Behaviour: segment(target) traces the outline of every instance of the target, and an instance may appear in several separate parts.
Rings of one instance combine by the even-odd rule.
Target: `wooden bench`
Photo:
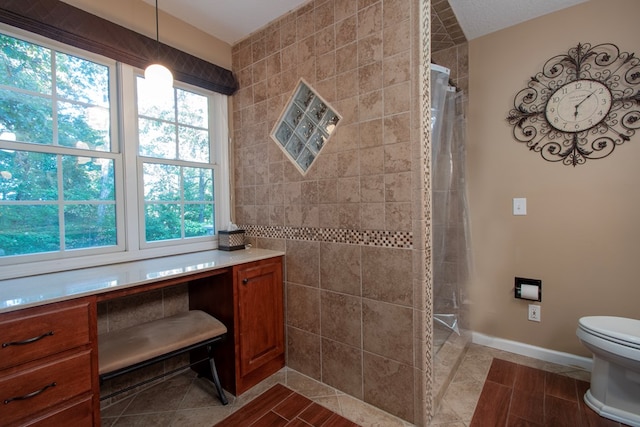
[[[191,366],[208,361],[212,380],[223,406],[229,403],[221,386],[213,358],[212,345],[225,337],[228,328],[218,320],[201,310],[191,310],[186,312],[119,330],[98,335],[100,384],[110,379],[199,348],[206,348],[208,357],[188,364]],[[184,369],[184,366],[124,388],[101,398],[103,400]]]

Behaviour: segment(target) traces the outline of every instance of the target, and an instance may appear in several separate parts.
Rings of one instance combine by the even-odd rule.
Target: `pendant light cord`
[[[155,8],[156,28],[156,40],[159,45],[159,25],[158,4],[158,0],[156,0],[155,4]]]
[[[155,8],[156,28],[156,61],[159,61],[160,57],[160,53],[159,32],[159,21],[158,4],[158,0],[156,0],[155,3]]]
[[[145,79],[149,79],[150,82],[161,88],[167,87],[173,89],[173,76],[170,70],[164,65],[162,65],[160,52],[159,29],[159,13],[158,0],[155,0],[155,4],[156,10],[155,9],[156,29],[156,56],[155,61],[147,66],[144,73]]]

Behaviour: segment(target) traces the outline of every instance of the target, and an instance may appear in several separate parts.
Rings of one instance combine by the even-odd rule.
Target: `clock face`
[[[580,132],[594,127],[606,117],[611,107],[612,97],[609,88],[602,83],[594,80],[580,79],[568,83],[562,86],[550,96],[545,109],[546,118],[550,125],[561,132]]]

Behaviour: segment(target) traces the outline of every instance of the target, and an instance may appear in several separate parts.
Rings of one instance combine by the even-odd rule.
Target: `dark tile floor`
[[[492,363],[475,410],[470,426],[475,427],[500,426],[510,426],[591,427],[620,427],[621,424],[599,416],[584,403],[582,397],[589,387],[589,382],[499,359],[494,359]]]
[[[358,427],[358,425],[280,384],[276,384],[268,390],[219,423],[215,424],[215,427],[235,427],[239,426],[252,427],[276,427],[280,426],[293,427],[311,426],[316,427]]]

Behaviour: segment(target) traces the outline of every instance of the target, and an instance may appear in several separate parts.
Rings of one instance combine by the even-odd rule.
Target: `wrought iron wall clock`
[[[526,144],[532,151],[540,153],[544,160],[575,166],[583,164],[589,159],[599,159],[609,156],[617,146],[629,140],[640,127],[640,59],[632,53],[621,52],[616,45],[608,43],[593,46],[580,43],[565,54],[554,56],[547,61],[540,72],[531,78],[526,87],[518,92],[514,99],[514,107],[509,113],[507,120],[513,127],[513,134],[516,140]]]

